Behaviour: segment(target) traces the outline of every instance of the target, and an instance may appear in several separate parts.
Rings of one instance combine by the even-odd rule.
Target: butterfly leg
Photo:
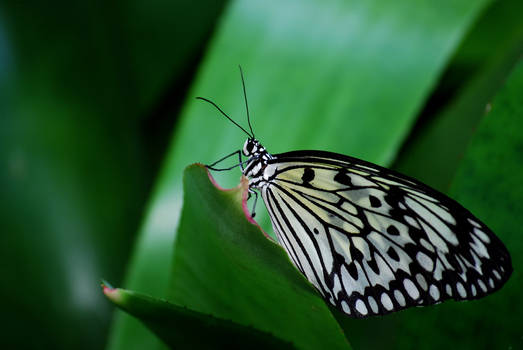
[[[250,199],[252,194],[254,194],[255,197],[251,212],[251,217],[254,218],[256,214],[255,211],[258,198],[258,192],[252,189],[249,189],[248,192],[248,199]]]
[[[242,171],[243,174],[244,168],[244,163],[246,163],[242,161],[242,155],[241,151],[238,151],[239,165]]]
[[[237,150],[225,156],[220,159],[209,165],[204,165],[209,169],[215,171],[225,171],[230,170],[237,167],[238,165],[243,171],[243,164],[241,156],[241,151]],[[239,164],[237,164],[231,167],[225,168],[214,168],[214,166],[223,161],[235,155],[238,155],[239,160]]]

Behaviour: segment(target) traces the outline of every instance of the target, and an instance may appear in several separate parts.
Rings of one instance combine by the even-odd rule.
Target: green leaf
[[[244,177],[239,187],[229,190],[220,189],[211,183],[207,170],[202,165],[193,165],[186,169],[184,177],[184,203],[173,262],[169,300],[200,312],[207,313],[264,331],[291,342],[299,349],[348,349],[349,345],[337,323],[319,294],[305,278],[292,264],[283,248],[263,234],[258,225],[250,217],[246,204],[248,183]]]
[[[292,344],[284,342],[267,333],[261,332],[251,327],[245,327],[233,322],[197,312],[147,295],[119,288],[115,289],[103,283],[103,289],[105,296],[117,306],[126,312],[137,318],[142,322],[159,338],[172,349],[243,349],[247,348],[252,349],[294,349]]]
[[[523,22],[520,15],[523,11],[523,2],[517,1],[497,1],[485,12],[461,45],[446,72],[442,84],[435,93],[441,95],[456,92],[446,104],[434,105],[438,110],[427,110],[428,114],[433,113],[437,114],[425,116],[430,119],[413,133],[394,164],[395,169],[416,178],[444,192],[448,190],[451,181],[456,172],[468,144],[487,109],[489,102],[502,85],[513,67],[520,58],[523,47]],[[429,162],[426,155],[430,155]]]
[[[182,96],[194,69],[194,65],[225,1],[199,1],[196,6],[190,1],[50,1],[0,1],[0,198],[1,241],[0,246],[0,296],[5,302],[1,313],[6,321],[2,330],[2,348],[99,349],[105,345],[111,317],[109,306],[94,286],[102,275],[115,280],[121,280],[157,167],[149,151],[158,159],[165,149],[158,145],[153,123],[164,117],[165,104],[151,116],[150,108],[161,103],[162,96]],[[170,130],[174,117],[172,111],[168,127],[161,130]],[[29,324],[32,336],[27,336]]]

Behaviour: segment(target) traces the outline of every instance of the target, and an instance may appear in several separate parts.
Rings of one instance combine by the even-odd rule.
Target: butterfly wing
[[[356,317],[384,314],[413,306],[435,304],[451,298],[460,300],[480,298],[500,288],[512,272],[510,257],[505,247],[490,229],[455,201],[415,180],[395,172],[361,160],[328,152],[312,151],[297,151],[276,155],[269,161],[265,170],[265,181],[259,186],[280,244],[284,247],[295,265],[329,302],[347,314]]]

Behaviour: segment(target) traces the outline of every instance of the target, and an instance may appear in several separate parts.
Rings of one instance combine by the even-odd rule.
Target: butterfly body
[[[512,270],[509,253],[490,229],[454,200],[409,177],[358,159],[330,152],[316,151],[295,151],[271,156],[255,138],[248,138],[242,152],[248,159],[242,173],[249,178],[249,191],[259,190],[269,213],[273,228],[280,244],[287,252],[292,262],[330,303],[352,317],[363,317],[384,314],[413,306],[436,304],[448,299],[463,300],[480,298],[500,288],[508,278]]]

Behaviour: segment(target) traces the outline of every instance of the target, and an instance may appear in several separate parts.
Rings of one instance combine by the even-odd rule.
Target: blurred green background
[[[523,348],[521,287],[523,198],[519,179],[523,178],[523,81],[520,62],[523,45],[522,1],[448,0],[437,2],[412,0],[386,1],[293,0],[277,1],[164,1],[76,2],[55,0],[47,2],[0,2],[0,159],[1,229],[0,257],[2,316],[0,347],[5,348],[99,349],[162,348],[160,342],[136,320],[114,310],[99,291],[99,278],[159,297],[169,295],[170,265],[182,200],[181,181],[183,167],[197,161],[209,163],[242,146],[245,136],[206,104],[194,100],[195,95],[211,98],[241,124],[246,121],[237,64],[244,68],[255,135],[274,153],[298,149],[323,149],[355,156],[400,170],[456,198],[488,224],[506,244],[514,260],[515,275],[499,293],[481,301],[410,310],[382,318],[353,320],[337,315],[353,348]],[[233,171],[217,178],[225,187],[238,183],[239,172]],[[258,209],[262,226],[271,231],[261,202]]]

